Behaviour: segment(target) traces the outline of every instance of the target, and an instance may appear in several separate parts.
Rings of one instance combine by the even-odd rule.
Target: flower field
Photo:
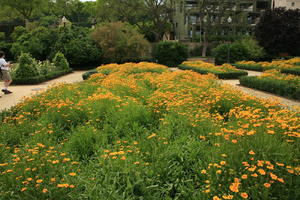
[[[151,63],[127,63],[122,65],[114,64],[98,67],[98,74],[94,74],[86,81],[75,84],[63,84],[57,85],[33,98],[29,98],[10,110],[1,113],[0,138],[0,200],[12,199],[33,200],[53,199],[57,200],[76,199],[145,199],[149,200],[166,199],[201,199],[205,200],[234,199],[259,199],[266,200],[273,199],[284,200],[300,198],[300,167],[299,163],[300,111],[291,111],[281,108],[277,102],[262,100],[242,93],[218,82],[214,74],[203,75],[190,71],[169,72],[167,67]]]
[[[271,62],[262,62],[246,61],[242,61],[238,62],[235,64],[233,65],[240,69],[245,69],[257,71],[264,71],[272,69],[276,69],[280,70],[285,73],[295,74],[296,75],[300,75],[300,58],[298,57],[297,57],[287,60],[275,60]]]
[[[269,92],[283,96],[286,96],[295,99],[300,99],[300,77],[296,75],[288,74],[281,73],[279,70],[275,69],[271,70],[268,70],[264,72],[261,76],[255,77],[241,77],[240,79],[240,83],[245,86],[265,91]]]
[[[241,76],[247,75],[247,72],[240,70],[239,70],[235,67],[229,64],[224,64],[220,66],[217,66],[213,64],[204,62],[202,61],[186,61],[179,65],[180,70],[181,69],[186,70],[191,70],[202,74],[206,74],[210,73],[215,74],[218,78],[223,79],[236,79]]]

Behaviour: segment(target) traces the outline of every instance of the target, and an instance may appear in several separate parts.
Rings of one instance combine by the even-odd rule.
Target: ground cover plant
[[[299,75],[300,73],[299,65],[300,59],[299,57],[297,57],[287,60],[275,60],[271,62],[265,62],[245,61],[241,61],[234,64],[234,66],[240,69],[244,69],[258,71],[264,71],[272,69],[278,69],[282,71],[283,73],[287,73],[292,74]]]
[[[261,90],[288,97],[295,99],[300,99],[300,77],[296,75],[289,75],[281,73],[279,70],[274,69],[272,70],[268,70],[264,72],[261,76],[241,77],[240,79],[240,83],[245,86]]]
[[[191,70],[202,74],[206,74],[210,73],[215,74],[218,78],[223,79],[236,79],[241,76],[244,76],[248,74],[246,71],[239,70],[237,69],[233,66],[229,64],[224,64],[219,66],[213,65],[215,64],[208,63],[201,61],[186,61],[177,67],[184,70]]]
[[[0,136],[0,199],[40,199],[148,199],[152,200],[163,199],[264,199],[299,199],[300,170],[299,161],[299,144],[300,112],[281,108],[280,104],[273,101],[267,101],[243,94],[227,85],[220,85],[213,74],[205,75],[190,71],[169,72],[167,67],[151,63],[128,63],[122,65],[114,64],[98,67],[98,73],[93,75],[86,81],[74,84],[59,84],[33,98],[29,98],[10,110],[1,113]]]

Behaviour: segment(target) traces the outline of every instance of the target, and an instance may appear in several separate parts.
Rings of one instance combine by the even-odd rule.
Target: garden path
[[[7,109],[8,109],[13,106],[20,102],[21,102],[24,97],[29,97],[34,95],[41,91],[46,89],[50,86],[54,84],[61,83],[72,83],[82,81],[82,74],[87,71],[74,71],[73,73],[54,79],[40,84],[32,85],[24,85],[10,86],[9,89],[14,93],[7,95],[2,94],[2,98],[0,98],[0,111]],[[1,81],[0,85],[2,89],[2,87],[3,83]]]
[[[220,79],[221,83],[228,84],[240,90],[245,93],[252,95],[259,98],[270,99],[275,99],[282,103],[284,105],[282,106],[287,106],[288,108],[292,108],[296,107],[300,108],[300,101],[289,99],[270,93],[261,91],[255,89],[249,88],[242,86],[239,84],[239,80],[235,79],[233,80],[221,80]],[[249,76],[258,76],[262,74],[262,72],[252,71],[248,70],[244,70],[247,71]],[[181,69],[175,68],[170,68],[171,71],[177,71]]]

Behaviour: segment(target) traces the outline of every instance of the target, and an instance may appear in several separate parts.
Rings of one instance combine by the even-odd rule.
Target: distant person
[[[12,92],[8,90],[8,86],[11,84],[12,80],[10,73],[10,69],[11,65],[9,62],[6,62],[5,57],[5,53],[2,51],[0,51],[0,64],[2,75],[2,79],[4,82],[4,86],[2,90],[2,91],[4,94],[8,94],[12,93]]]

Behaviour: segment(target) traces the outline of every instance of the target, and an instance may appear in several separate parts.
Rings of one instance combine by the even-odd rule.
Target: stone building
[[[177,1],[175,5],[173,19],[173,31],[170,35],[170,39],[173,39],[181,41],[191,41],[198,37],[200,42],[202,36],[209,35],[220,36],[243,34],[252,34],[255,26],[259,19],[263,11],[277,7],[295,8],[300,7],[300,0],[212,0],[208,1],[190,0]],[[205,4],[200,4],[204,2],[210,2]]]

